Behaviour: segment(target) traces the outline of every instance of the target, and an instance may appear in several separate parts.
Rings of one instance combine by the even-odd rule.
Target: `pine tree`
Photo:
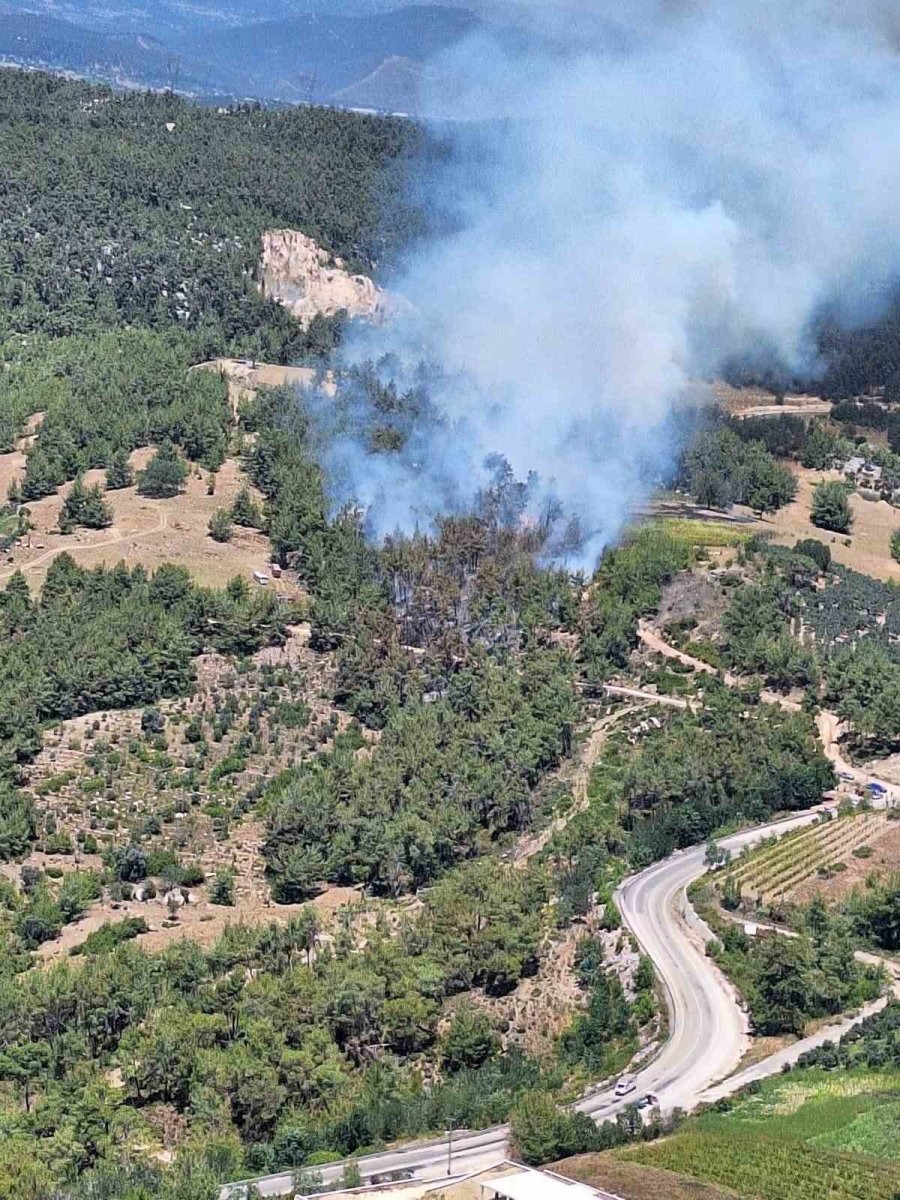
[[[106,471],[106,487],[108,491],[122,489],[132,486],[134,482],[134,473],[129,461],[128,453],[123,449],[115,452]]]
[[[74,527],[79,525],[95,529],[105,528],[112,524],[113,516],[112,508],[105,500],[98,484],[85,488],[82,476],[77,476],[61,508],[59,519],[59,528],[62,533],[69,533]]]
[[[848,490],[846,485],[839,481],[828,481],[820,484],[814,489],[810,519],[815,526],[839,533],[845,533],[850,530],[853,518],[848,499]]]
[[[261,529],[262,521],[261,510],[247,487],[242,487],[234,501],[231,511],[231,520],[237,525],[250,528]]]
[[[174,497],[182,491],[188,472],[187,466],[172,442],[167,439],[159,448],[144,470],[138,473],[137,491],[144,496],[161,499]]]
[[[217,509],[210,519],[208,528],[210,536],[218,542],[226,543],[231,540],[233,532],[231,517],[227,509]]]

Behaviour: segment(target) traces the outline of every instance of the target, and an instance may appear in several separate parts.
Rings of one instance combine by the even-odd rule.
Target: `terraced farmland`
[[[784,836],[736,860],[715,882],[720,891],[728,884],[744,897],[765,905],[789,899],[793,891],[814,874],[825,871],[847,861],[855,850],[877,839],[887,828],[887,819],[883,814],[862,813],[825,820]]]

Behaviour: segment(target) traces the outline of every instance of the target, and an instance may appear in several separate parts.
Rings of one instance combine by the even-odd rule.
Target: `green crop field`
[[[865,1071],[828,1072],[808,1069],[765,1082],[756,1094],[742,1098],[730,1112],[709,1112],[692,1120],[675,1136],[619,1151],[616,1156],[676,1172],[713,1184],[727,1187],[752,1200],[891,1200],[900,1190],[900,1074]]]
[[[757,531],[752,527],[729,522],[701,519],[662,516],[655,518],[649,523],[655,528],[663,529],[669,536],[689,546],[722,547],[738,546],[747,541]]]

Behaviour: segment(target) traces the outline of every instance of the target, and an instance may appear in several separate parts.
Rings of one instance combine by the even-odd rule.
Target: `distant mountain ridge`
[[[117,35],[100,33],[51,17],[33,14],[0,12],[0,57],[6,61],[71,72],[76,74],[107,79],[116,84],[138,83],[153,87],[174,86],[173,53],[165,44],[150,36],[127,33]]]
[[[105,7],[82,0],[0,0],[0,56],[4,61],[65,71],[122,84],[173,88],[199,94],[358,105],[394,111],[414,109],[421,66],[480,27],[482,21],[466,8],[440,5],[413,4],[360,16],[360,7],[385,7],[380,0],[338,0],[338,7],[356,10],[357,16],[299,12],[309,7],[307,0],[279,0],[218,3],[215,15],[174,0],[112,0]],[[278,19],[262,19],[263,14],[284,14]]]
[[[342,107],[404,113],[414,112],[417,106],[424,74],[428,67],[398,56],[394,56],[384,60],[371,74],[335,92],[334,101]]]
[[[410,113],[419,111],[422,87],[442,53],[479,31],[490,30],[513,51],[540,44],[547,52],[614,48],[629,36],[617,17],[611,20],[588,8],[565,9],[566,0],[550,8],[522,0],[455,0],[446,4],[410,0],[0,0],[0,61],[69,72],[116,85],[175,89],[207,99],[257,99],[292,103],[311,102]]]
[[[457,7],[417,5],[372,17],[310,16],[227,29],[211,34],[205,45],[213,60],[222,64],[242,60],[252,92],[260,95],[265,89],[282,99],[296,98],[295,88],[309,88],[312,99],[334,99],[336,93],[363,81],[392,59],[423,64],[479,28],[482,23],[471,13]],[[382,107],[397,108],[400,97],[387,90]]]

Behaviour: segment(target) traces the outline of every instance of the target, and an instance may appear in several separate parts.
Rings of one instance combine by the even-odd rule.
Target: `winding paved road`
[[[747,1082],[743,1074],[725,1079],[737,1066],[748,1042],[748,1021],[734,991],[702,948],[710,933],[689,906],[684,892],[688,884],[705,872],[704,847],[697,847],[668,858],[625,880],[615,896],[624,920],[653,961],[667,991],[669,1006],[669,1037],[659,1054],[636,1074],[636,1092],[617,1100],[608,1084],[587,1095],[574,1106],[600,1121],[610,1118],[645,1091],[657,1093],[662,1109],[691,1108],[703,1101],[714,1084],[716,1098],[737,1090]],[[452,1160],[446,1138],[416,1143],[355,1160],[364,1179],[395,1172],[410,1172],[417,1181],[446,1179],[449,1161],[454,1177],[494,1166],[510,1155],[509,1128],[505,1125],[478,1132],[458,1132],[452,1138]],[[763,838],[810,823],[819,815],[816,809],[723,839],[720,844],[734,853]],[[779,1072],[784,1062],[794,1061],[802,1051],[844,1032],[854,1021],[845,1020],[752,1067],[754,1079]],[[253,1180],[262,1196],[288,1195],[295,1189],[291,1172]],[[326,1182],[338,1182],[343,1172],[343,1162],[318,1169]],[[243,1195],[243,1181],[222,1188],[221,1200]],[[875,1006],[870,1006],[854,1019],[861,1020]]]
[[[588,1094],[574,1106],[599,1121],[609,1119],[645,1091],[657,1094],[662,1110],[687,1109],[732,1094],[751,1081],[775,1074],[806,1051],[826,1040],[837,1040],[850,1028],[886,1003],[885,998],[742,1071],[734,1073],[749,1042],[748,1018],[737,993],[704,951],[711,934],[687,901],[686,887],[706,871],[703,846],[676,854],[625,880],[615,895],[623,920],[653,962],[668,995],[669,1037],[658,1054],[635,1074],[636,1091],[618,1100],[608,1082]],[[403,1171],[419,1181],[456,1177],[496,1165],[510,1155],[509,1126],[504,1125],[483,1131],[454,1133],[450,1147],[446,1138],[412,1144],[355,1160],[364,1179]],[[736,854],[759,840],[814,822],[821,812],[817,808],[720,840],[720,845]],[[844,762],[837,745],[837,718],[825,712],[819,717],[819,732],[825,752],[839,771],[859,782],[871,782],[877,778]],[[638,635],[649,648],[709,674],[720,674],[714,668],[675,649],[642,621]],[[291,1172],[253,1180],[262,1196],[284,1196],[295,1191]],[[324,1181],[338,1183],[343,1173],[343,1162],[320,1168]],[[224,1186],[220,1200],[242,1197],[247,1181]],[[798,704],[774,693],[763,692],[762,699],[792,710]],[[619,689],[622,695],[653,699],[633,689]],[[724,682],[733,686],[738,680],[726,673]],[[900,789],[890,789],[891,800]]]

